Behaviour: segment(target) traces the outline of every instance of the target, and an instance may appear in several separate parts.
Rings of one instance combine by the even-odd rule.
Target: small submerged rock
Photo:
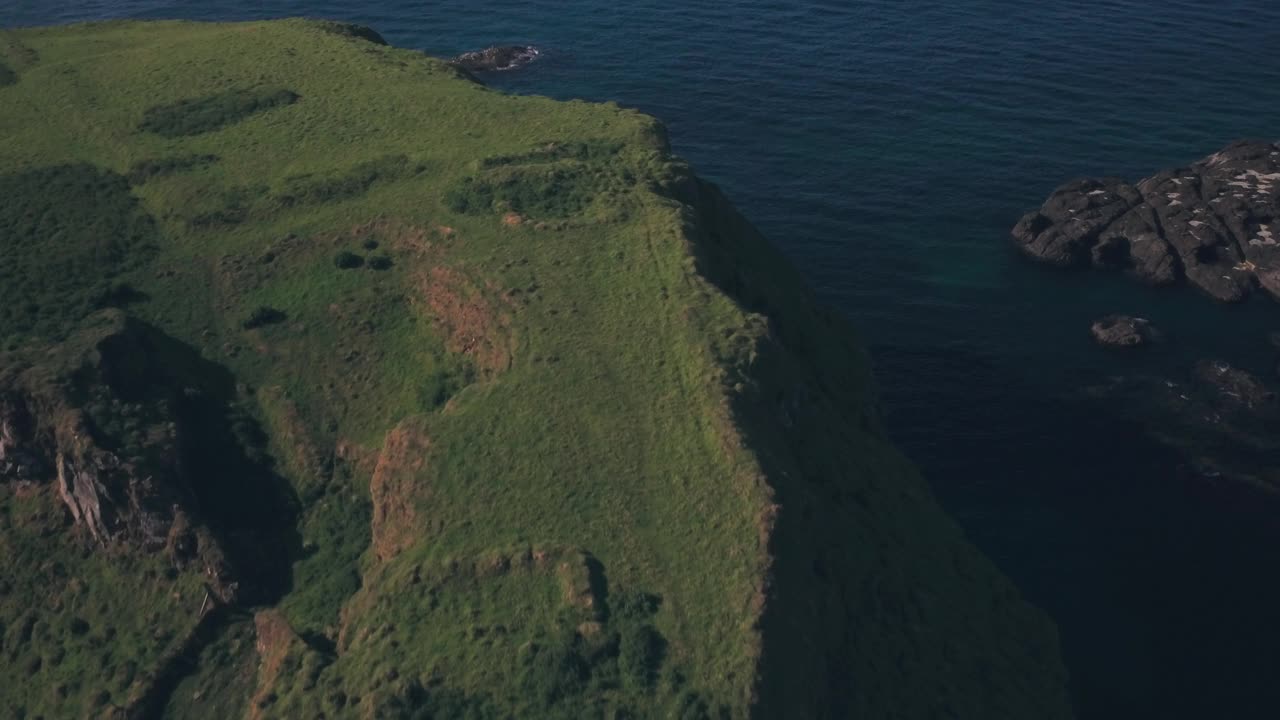
[[[506,45],[502,46],[492,46],[482,50],[463,53],[449,60],[451,65],[470,72],[489,72],[513,70],[526,66],[538,58],[542,52],[534,46],[516,45]]]
[[[1256,415],[1260,418],[1276,419],[1277,411],[1277,396],[1259,378],[1248,372],[1220,360],[1204,360],[1196,364],[1196,374],[1205,387],[1217,394],[1219,403],[1230,409],[1247,411]]]
[[[1150,441],[1170,452],[1194,477],[1227,481],[1240,488],[1260,489],[1280,498],[1280,467],[1275,460],[1280,456],[1280,404],[1275,393],[1259,376],[1220,360],[1206,359],[1195,363],[1187,372],[1165,377],[1141,374],[1109,378],[1107,383],[1089,388],[1086,393],[1105,404],[1109,414],[1129,420]]]
[[[1121,315],[1109,315],[1093,323],[1091,327],[1091,332],[1096,341],[1103,345],[1114,347],[1136,347],[1149,344],[1162,338],[1159,332],[1147,319]]]

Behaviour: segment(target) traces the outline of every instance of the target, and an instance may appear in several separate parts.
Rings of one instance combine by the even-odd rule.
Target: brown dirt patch
[[[335,447],[335,458],[354,470],[357,476],[371,477],[376,468],[380,453],[378,449],[372,449],[345,438],[339,438]]]
[[[482,373],[491,374],[507,369],[512,361],[512,342],[510,334],[510,316],[498,312],[483,290],[460,272],[446,266],[435,266],[420,276],[417,283],[424,310],[442,332],[446,348],[452,352],[468,356]]]
[[[504,225],[513,227],[521,225],[524,221],[524,217],[518,213],[514,212],[508,212],[503,216],[502,221]]]
[[[425,466],[431,443],[419,418],[410,418],[402,422],[387,434],[370,483],[372,506],[372,547],[379,562],[389,559],[417,541],[415,504],[420,498],[423,488],[419,483],[420,472]]]
[[[599,578],[594,577],[590,556],[582,550],[564,551],[555,567],[555,573],[560,582],[564,600],[568,606],[595,613],[601,608],[600,599],[597,595],[597,588],[601,583]]]
[[[281,670],[290,652],[302,648],[303,644],[281,612],[274,609],[257,612],[254,617],[256,636],[256,650],[259,657],[258,688],[252,700],[248,717],[252,720],[256,720],[261,717],[262,709],[268,704],[266,700],[280,679]]]

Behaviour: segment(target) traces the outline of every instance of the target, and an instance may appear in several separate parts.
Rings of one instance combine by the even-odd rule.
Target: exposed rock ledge
[[[1263,142],[1238,142],[1187,167],[1164,171],[1132,185],[1115,178],[1075,180],[1058,188],[1040,209],[1027,214],[1016,224],[1012,235],[1020,248],[1034,258],[1059,265],[1122,269],[1152,284],[1174,284],[1184,279],[1222,301],[1239,301],[1259,286],[1280,298],[1280,145]]]
[[[463,53],[451,59],[449,64],[469,72],[489,72],[513,70],[525,66],[537,59],[541,53],[538,48],[531,46],[511,45],[513,46],[492,46],[482,50]]]

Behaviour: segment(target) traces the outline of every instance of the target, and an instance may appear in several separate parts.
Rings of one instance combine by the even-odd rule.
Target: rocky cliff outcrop
[[[224,604],[238,601],[242,593],[240,574],[201,510],[199,473],[191,470],[191,446],[210,441],[186,411],[206,400],[207,382],[195,376],[183,377],[188,360],[174,355],[175,343],[150,327],[114,310],[91,317],[80,331],[56,346],[0,356],[0,482],[36,484],[53,483],[75,527],[92,546],[151,552],[166,550],[178,568],[193,563],[203,572],[210,592]]]
[[[1147,282],[1160,285],[1186,281],[1222,301],[1239,301],[1259,286],[1280,298],[1280,145],[1264,142],[1239,142],[1186,167],[1163,171],[1133,185],[1115,178],[1074,180],[1058,187],[1041,208],[1025,215],[1012,230],[1017,245],[1031,257],[1058,265],[1122,269]]]

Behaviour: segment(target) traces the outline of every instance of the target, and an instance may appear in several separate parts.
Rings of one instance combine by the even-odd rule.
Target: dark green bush
[[[253,311],[242,323],[242,327],[247,330],[261,327],[272,324],[283,322],[287,317],[285,313],[277,309],[267,306],[260,306]]]
[[[390,257],[382,255],[384,256],[374,256],[369,259],[368,265],[371,269],[380,271],[389,269],[393,266],[393,262]]]
[[[412,681],[409,687],[401,696],[394,698],[381,709],[389,720],[496,720],[509,717],[508,713],[503,713],[487,695],[469,695],[462,691],[445,687],[423,688],[419,682]]]
[[[582,212],[608,182],[608,173],[576,165],[554,166],[501,171],[482,176],[465,178],[446,192],[445,203],[451,211],[467,214],[482,214],[507,209],[537,217],[566,217]]]
[[[18,77],[16,73],[4,63],[0,61],[0,87],[11,85],[17,82]]]
[[[218,161],[218,157],[214,155],[205,154],[201,155],[188,155],[139,161],[132,165],[128,173],[128,178],[131,184],[136,185],[144,184],[151,179],[206,167]]]
[[[638,685],[646,687],[652,686],[656,680],[666,653],[666,642],[660,633],[649,624],[628,626],[620,634],[619,654],[618,658],[619,670]]]
[[[251,90],[233,90],[201,98],[180,101],[176,103],[152,107],[145,111],[138,130],[169,137],[191,136],[216,130],[244,119],[258,112],[296,102],[300,96],[290,90],[280,89],[255,89]]]
[[[363,257],[349,251],[341,251],[334,257],[334,265],[340,269],[353,269],[358,268],[364,265],[365,261]]]
[[[629,592],[625,593],[619,593],[611,599],[611,617],[621,621],[644,622],[653,616],[660,608],[662,601],[661,597],[653,594],[642,592]]]
[[[445,198],[446,205],[451,211],[467,214],[480,214],[493,211],[495,195],[493,187],[489,184],[471,177],[463,179],[448,191]]]
[[[587,689],[591,674],[591,668],[579,651],[580,641],[571,630],[567,630],[558,637],[550,638],[544,643],[532,645],[523,657],[524,665],[521,679],[524,691],[531,699],[549,707],[581,693]]]

